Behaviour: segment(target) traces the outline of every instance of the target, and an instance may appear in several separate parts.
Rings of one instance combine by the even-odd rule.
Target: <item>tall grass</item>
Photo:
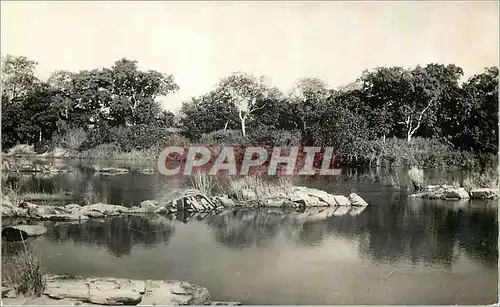
[[[95,190],[95,188],[92,182],[90,181],[89,181],[84,189],[82,199],[83,197],[83,203],[86,205],[90,205],[95,203],[99,201],[99,198]]]
[[[4,252],[2,258],[2,284],[5,282],[15,290],[16,294],[21,294],[30,297],[37,296],[41,296],[46,286],[46,282],[41,264],[41,258],[38,252],[31,248],[29,250],[22,239],[23,250],[15,254],[6,255]]]
[[[387,179],[390,185],[397,190],[400,190],[401,186],[401,181],[398,172],[396,171],[394,177],[386,168],[385,172],[385,176]]]
[[[195,174],[190,176],[192,186],[197,189],[201,191],[203,194],[211,196],[212,192],[212,191],[216,184],[216,180],[214,180],[214,176],[211,176],[206,173],[199,170],[194,173]]]
[[[274,195],[277,189],[282,189],[286,191],[292,187],[292,182],[289,177],[280,177],[278,181],[276,182],[265,180],[259,175],[251,175],[233,180],[230,180],[227,188],[229,194],[235,195],[239,199],[244,199],[246,192],[250,191],[254,192],[258,200]]]
[[[499,179],[498,168],[489,168],[479,173],[473,173],[462,180],[462,185],[466,190],[470,190],[480,188],[486,188],[499,189]]]
[[[4,184],[2,188],[2,194],[8,197],[8,198],[12,203],[15,206],[19,206],[23,201],[23,197],[21,191],[21,186],[16,182],[12,182],[9,184]]]

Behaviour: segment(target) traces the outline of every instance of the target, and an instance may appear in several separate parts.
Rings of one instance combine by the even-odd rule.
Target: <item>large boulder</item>
[[[498,189],[486,188],[481,188],[479,189],[474,189],[470,190],[470,198],[475,199],[494,199],[498,197]]]
[[[2,229],[2,237],[9,241],[21,241],[27,239],[28,237],[39,236],[47,232],[47,228],[43,226],[39,225],[17,225],[15,226],[8,226]]]
[[[349,196],[348,200],[349,200],[352,206],[359,207],[364,207],[368,206],[368,204],[365,200],[355,193],[351,193]]]

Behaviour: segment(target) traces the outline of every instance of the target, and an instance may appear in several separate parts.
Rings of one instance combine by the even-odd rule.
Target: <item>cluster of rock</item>
[[[219,197],[216,199],[226,206],[235,205],[240,205],[247,206],[250,204],[255,204],[259,206],[270,207],[293,207],[297,208],[314,207],[333,207],[344,206],[365,207],[369,205],[359,195],[352,193],[347,197],[343,195],[333,195],[321,190],[317,189],[299,186],[294,187],[278,188],[267,191],[266,195],[259,195],[256,191],[248,189],[244,189],[237,195],[232,195]]]
[[[31,163],[21,164],[9,164],[5,159],[2,163],[2,170],[15,173],[65,173],[73,171],[70,167],[66,166],[62,166],[48,163],[48,164]]]
[[[409,195],[410,198],[438,199],[445,200],[470,199],[496,199],[498,195],[498,190],[489,188],[471,189],[473,190],[468,191],[461,187],[456,187],[449,185],[428,185],[424,191],[417,193]]]
[[[154,169],[146,168],[136,168],[128,167],[130,168],[120,167],[105,167],[97,165],[93,165],[93,166],[88,167],[92,172],[93,170],[96,174],[103,175],[118,175],[132,173],[143,173],[148,174],[153,173],[156,171]]]
[[[78,277],[72,277],[56,275],[45,275],[46,285],[42,297],[31,299],[30,304],[55,304],[61,302],[68,305],[81,305],[81,303],[95,305],[241,305],[237,302],[222,302],[212,301],[209,293],[207,289],[187,282],[177,281],[148,280],[144,281],[119,278],[99,277],[100,278]],[[22,303],[12,287],[5,285],[8,291],[2,291],[3,303],[10,305],[18,305]]]
[[[174,213],[178,210],[200,212],[207,212],[226,207],[238,206],[248,206],[253,203],[257,203],[261,206],[272,207],[291,207],[295,208],[314,207],[364,207],[368,205],[361,197],[354,193],[347,197],[340,195],[332,195],[320,190],[304,187],[294,187],[289,189],[277,190],[264,198],[260,198],[254,193],[246,192],[245,201],[239,201],[227,196],[208,197],[197,190],[180,190],[170,197],[170,200],[160,205],[157,201],[152,200],[144,201],[138,206],[128,208],[124,206],[99,203],[91,205],[83,206],[76,204],[70,204],[63,206],[51,206],[45,205],[41,206],[28,202],[21,202],[17,205],[12,202],[8,196],[2,195],[2,217],[9,217],[27,218],[35,220],[65,221],[84,220],[91,218],[102,218],[124,214],[157,214],[164,215]]]

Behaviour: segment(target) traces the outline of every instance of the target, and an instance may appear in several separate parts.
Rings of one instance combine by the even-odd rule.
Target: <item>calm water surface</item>
[[[326,181],[310,181],[300,183],[338,194],[359,193],[371,206],[358,215],[341,215],[314,222],[305,222],[295,218],[296,214],[282,211],[237,209],[209,215],[146,218],[137,216],[121,217],[105,221],[91,220],[80,224],[46,223],[50,231],[45,235],[30,241],[40,252],[47,272],[91,276],[106,276],[142,279],[178,279],[205,286],[215,300],[234,300],[249,304],[487,304],[497,302],[498,276],[497,272],[498,242],[497,206],[495,202],[476,201],[468,202],[408,200],[405,192],[388,187],[379,173],[352,173]],[[135,205],[146,199],[162,200],[167,191],[186,184],[182,181],[156,175],[132,174],[113,176],[97,176],[82,171],[46,178],[35,177],[9,178],[20,182],[25,189],[40,191],[67,190],[79,193],[93,188],[98,200],[114,204]],[[20,246],[3,243],[3,249],[12,252]]]

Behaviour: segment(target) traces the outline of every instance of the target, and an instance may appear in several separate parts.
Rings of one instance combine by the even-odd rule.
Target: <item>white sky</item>
[[[141,69],[154,69],[164,73],[173,74],[181,89],[178,93],[167,98],[163,105],[168,109],[178,109],[182,101],[205,93],[212,89],[220,78],[233,72],[240,71],[269,76],[274,84],[285,91],[300,77],[320,77],[334,88],[354,81],[364,70],[380,66],[400,66],[409,67],[431,63],[453,63],[463,68],[467,77],[480,72],[487,66],[499,65],[498,2],[284,2],[114,2],[76,2],[71,1],[35,2],[1,1],[1,54],[25,55],[39,63],[37,73],[43,80],[56,70],[74,71],[111,66],[115,60],[124,57],[137,60]]]

